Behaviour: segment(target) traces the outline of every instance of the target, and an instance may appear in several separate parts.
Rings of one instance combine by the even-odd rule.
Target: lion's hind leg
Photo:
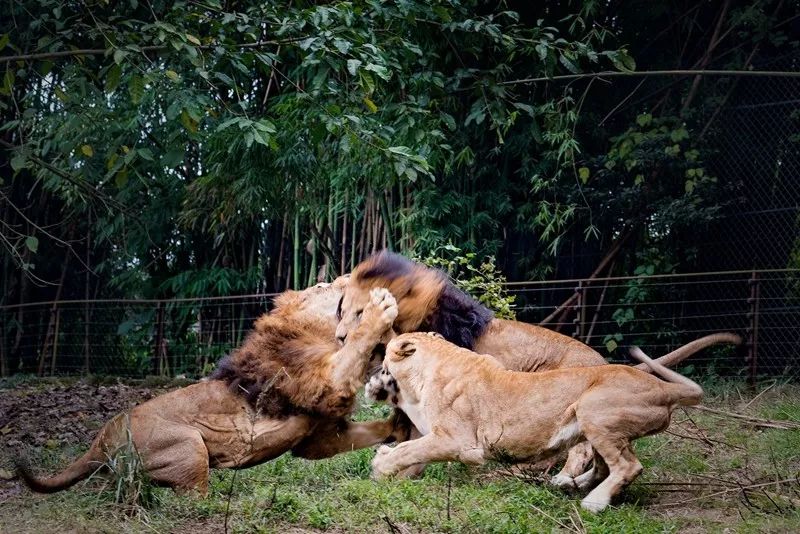
[[[568,455],[562,470],[551,479],[551,484],[557,487],[565,489],[573,488],[578,486],[577,479],[587,472],[586,470],[593,457],[594,452],[590,443],[582,442],[569,449]]]
[[[180,492],[196,491],[204,496],[208,493],[209,470],[209,454],[201,433],[196,429],[190,427],[172,426],[160,433],[158,429],[141,445],[137,444],[139,451],[143,458],[146,472],[151,479],[158,484],[170,487]]]
[[[596,449],[608,466],[609,475],[581,501],[582,508],[592,512],[600,512],[610,504],[612,498],[631,483],[642,472],[642,466],[634,454],[628,441],[622,438],[611,438],[605,437],[593,442]]]
[[[576,412],[577,420],[586,439],[594,449],[597,455],[591,476],[584,478],[578,477],[582,487],[587,488],[603,479],[581,502],[581,506],[588,511],[598,512],[604,509],[618,493],[636,479],[642,470],[642,466],[634,454],[630,444],[632,440],[645,434],[648,427],[661,419],[661,409],[638,405],[638,399],[622,395],[617,397],[614,402],[608,403],[608,395],[590,395],[583,398]],[[606,400],[605,404],[598,402],[601,398]]]
[[[594,452],[594,462],[592,467],[584,473],[574,478],[574,483],[578,490],[583,491],[587,491],[595,486],[604,479],[608,477],[609,473],[608,466],[600,455]]]

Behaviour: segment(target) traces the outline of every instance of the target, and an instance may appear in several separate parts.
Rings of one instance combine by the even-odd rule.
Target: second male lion
[[[495,318],[488,309],[453,285],[443,272],[412,261],[400,255],[384,251],[370,257],[356,267],[346,288],[338,312],[341,319],[337,328],[337,337],[343,341],[360,322],[360,314],[368,300],[370,290],[379,287],[388,288],[397,300],[399,313],[394,325],[395,332],[434,331],[459,346],[493,356],[508,370],[532,372],[602,365],[608,363],[597,351],[578,340],[542,327],[522,322]],[[560,487],[574,487],[574,478],[584,472],[592,458],[592,452],[587,445],[581,445],[571,450],[562,471],[552,478],[552,483]],[[716,343],[741,343],[741,337],[731,333],[718,333],[698,339],[658,359],[659,363],[666,366],[674,365],[698,351]],[[645,364],[637,365],[640,370],[649,371]]]
[[[549,457],[585,440],[594,448],[594,467],[574,480],[580,490],[595,487],[582,501],[582,508],[595,512],[604,509],[614,496],[638,476],[642,468],[631,447],[632,440],[662,431],[668,427],[672,412],[677,406],[699,404],[703,392],[699,385],[651,360],[638,351],[636,356],[667,382],[628,366],[609,365],[532,373],[508,371],[493,358],[458,347],[437,335],[414,333],[399,336],[388,343],[381,378],[395,380],[397,388],[392,401],[407,414],[424,436],[392,447],[382,446],[373,461],[373,475],[377,477],[392,475],[419,463],[453,460],[479,465],[490,459],[513,459],[517,461],[534,461]]]

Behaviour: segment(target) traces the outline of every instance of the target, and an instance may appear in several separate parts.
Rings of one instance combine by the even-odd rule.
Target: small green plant
[[[494,312],[497,317],[505,319],[515,319],[514,302],[516,297],[508,294],[505,288],[506,278],[497,268],[494,257],[489,256],[480,261],[475,253],[463,251],[458,247],[451,244],[447,244],[436,249],[427,256],[418,260],[431,267],[442,269],[458,287],[475,298]]]
[[[104,489],[113,493],[113,501],[125,507],[131,515],[141,514],[144,510],[153,508],[158,503],[158,496],[156,488],[145,471],[139,454],[133,441],[128,423],[126,430],[126,440],[124,444],[108,456],[107,460],[96,472],[105,471],[108,475]]]

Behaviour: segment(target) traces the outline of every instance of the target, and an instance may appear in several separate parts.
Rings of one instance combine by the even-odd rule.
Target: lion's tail
[[[709,346],[720,343],[729,343],[739,345],[742,343],[742,337],[733,333],[724,332],[705,336],[695,340],[655,360],[659,365],[667,367],[671,367],[681,362],[690,356],[703,349]],[[646,372],[650,372],[651,368],[643,362],[633,367]]]
[[[702,387],[690,379],[666,367],[657,360],[653,360],[646,355],[638,347],[634,346],[629,351],[630,355],[651,369],[653,373],[657,375],[675,387],[676,403],[682,405],[686,406],[699,404],[703,396],[703,391]]]
[[[86,479],[106,462],[107,458],[105,451],[113,443],[119,441],[121,427],[120,423],[125,414],[120,414],[107,423],[96,437],[88,451],[59,474],[51,477],[38,477],[33,474],[27,462],[21,459],[16,459],[16,469],[18,474],[24,482],[31,490],[41,493],[54,493],[68,488],[80,481]]]

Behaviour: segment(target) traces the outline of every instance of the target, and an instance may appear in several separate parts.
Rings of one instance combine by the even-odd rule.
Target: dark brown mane
[[[449,341],[466,348],[473,348],[477,338],[483,334],[494,316],[491,311],[451,283],[445,273],[412,261],[401,255],[382,250],[361,263],[352,274],[351,284],[367,287],[387,287],[398,300],[400,314],[395,322],[395,328],[403,332],[420,331],[436,331]]]
[[[232,390],[245,396],[254,408],[266,415],[280,417],[303,413],[326,415],[330,407],[325,405],[330,387],[327,378],[330,365],[329,357],[340,348],[332,335],[323,335],[331,328],[317,320],[303,318],[301,312],[298,317],[286,316],[277,309],[258,320],[255,330],[250,333],[241,346],[222,359],[210,378],[227,382]]]

